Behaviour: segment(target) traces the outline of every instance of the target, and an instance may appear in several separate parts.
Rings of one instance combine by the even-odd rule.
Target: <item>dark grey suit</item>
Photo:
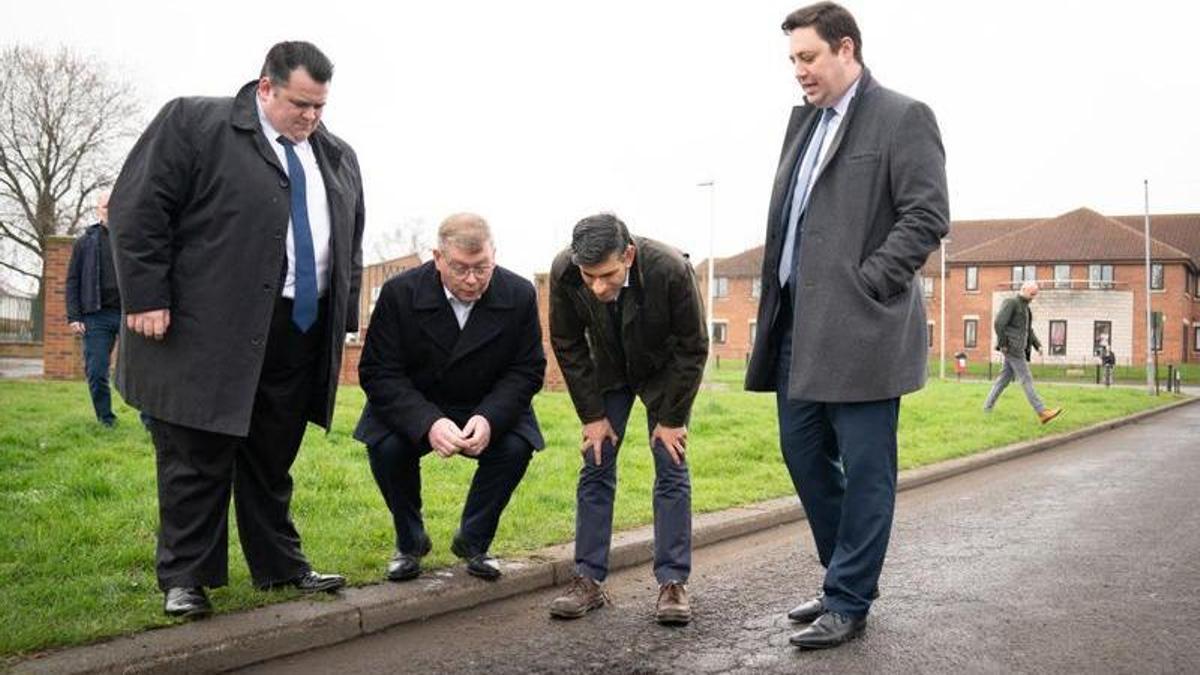
[[[934,116],[927,106],[879,86],[864,68],[855,94],[824,157],[798,225],[798,264],[782,289],[778,273],[796,167],[821,113],[813,105],[794,108],[789,122],[769,211],[756,342],[748,366],[746,389],[776,392],[782,454],[810,521],[821,562],[827,569],[824,586],[826,608],[854,616],[866,616],[875,593],[890,533],[895,498],[899,396],[922,387],[926,369],[926,318],[916,273],[947,231],[949,220],[943,149]]]

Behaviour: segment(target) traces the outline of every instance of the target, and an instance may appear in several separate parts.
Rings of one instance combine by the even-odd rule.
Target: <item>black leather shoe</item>
[[[326,592],[333,592],[345,586],[346,580],[344,576],[336,574],[322,574],[311,570],[290,582],[293,587],[305,593]]]
[[[187,618],[201,618],[212,614],[212,606],[202,587],[172,587],[165,592],[164,611],[168,616]]]
[[[837,612],[827,611],[819,617],[804,629],[792,635],[788,640],[792,645],[804,649],[821,649],[835,647],[844,643],[856,637],[862,633],[866,624],[866,617],[851,617]]]
[[[397,550],[389,562],[385,578],[390,581],[400,582],[415,579],[420,575],[420,560],[431,551],[432,543],[427,535],[422,538],[419,550],[413,553],[405,553]]]
[[[467,560],[466,568],[467,572],[475,577],[490,581],[495,581],[502,575],[499,563],[496,559],[485,552],[472,554],[456,533],[451,544],[451,552],[458,557]]]
[[[824,594],[819,595],[804,602],[791,610],[787,613],[787,617],[790,621],[798,623],[811,623],[819,617],[826,611],[824,603]]]

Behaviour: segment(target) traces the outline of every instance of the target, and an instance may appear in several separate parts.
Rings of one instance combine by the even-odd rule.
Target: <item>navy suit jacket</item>
[[[543,385],[546,365],[534,287],[526,279],[497,266],[488,289],[474,305],[465,326],[460,329],[433,261],[396,276],[384,284],[372,315],[359,365],[360,382],[368,400],[353,436],[371,447],[393,433],[417,447],[428,448],[428,430],[437,419],[446,416],[460,426],[477,413],[489,421],[493,443],[508,432],[516,433],[538,450],[545,444],[530,401]]]

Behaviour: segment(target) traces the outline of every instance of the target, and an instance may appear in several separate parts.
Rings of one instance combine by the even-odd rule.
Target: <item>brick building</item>
[[[384,283],[397,274],[422,264],[420,257],[416,254],[409,254],[400,257],[365,266],[363,270],[359,303],[359,331],[348,336],[344,349],[342,367],[339,380],[341,384],[358,385],[358,363],[370,318]]]
[[[1050,218],[955,221],[946,242],[946,357],[963,351],[971,362],[1001,358],[993,349],[992,316],[1027,278],[1038,281],[1041,293],[1032,307],[1035,329],[1044,345],[1042,356],[1033,356],[1036,363],[1093,364],[1099,341],[1107,341],[1123,365],[1144,363],[1146,335],[1143,216],[1108,216],[1083,208]],[[1160,363],[1200,362],[1200,214],[1151,215],[1152,324],[1156,326],[1154,340]],[[715,261],[712,351],[723,358],[745,359],[754,336],[763,250],[761,246]],[[940,251],[934,251],[921,272],[929,325],[931,358],[937,358],[940,346]],[[696,265],[703,293],[707,293],[707,263]]]

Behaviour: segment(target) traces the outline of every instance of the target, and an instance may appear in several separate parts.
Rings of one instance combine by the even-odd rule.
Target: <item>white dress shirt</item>
[[[475,302],[464,302],[455,297],[447,287],[443,286],[448,301],[454,313],[460,329],[464,328]]]
[[[313,242],[318,296],[324,296],[328,285],[330,258],[330,240],[331,232],[330,215],[324,181],[311,144],[307,139],[293,145],[305,175],[306,199],[309,224]],[[277,139],[281,135],[272,125],[264,113],[260,102],[256,97],[256,106],[261,127],[283,169],[287,172],[288,164],[284,147]],[[295,246],[291,220],[289,217],[286,245],[288,265],[281,296],[294,299],[295,273]]]

